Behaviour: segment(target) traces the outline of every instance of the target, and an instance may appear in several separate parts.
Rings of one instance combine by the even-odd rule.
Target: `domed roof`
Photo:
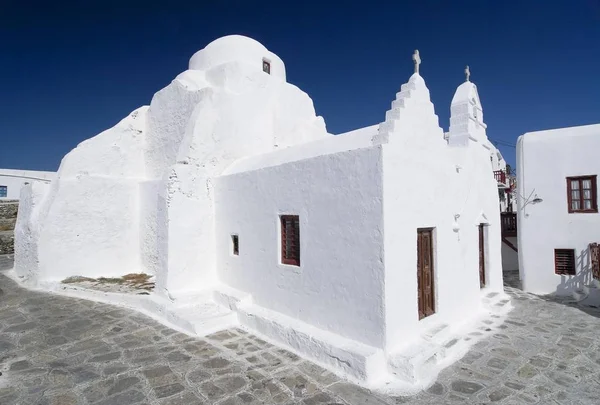
[[[457,89],[453,97],[451,104],[455,104],[469,102],[480,106],[480,102],[476,86],[473,82],[469,81],[464,81]]]
[[[283,80],[286,81],[285,67],[284,63],[278,56],[271,52],[259,42],[251,38],[240,35],[229,35],[215,40],[210,43],[203,49],[195,53],[191,58],[189,64],[189,70],[207,70],[211,68],[225,63],[234,62],[238,62],[253,65],[258,69],[263,70],[264,62],[269,65],[270,74]]]

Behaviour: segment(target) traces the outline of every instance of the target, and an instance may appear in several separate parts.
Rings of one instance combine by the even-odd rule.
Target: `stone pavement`
[[[476,344],[464,358],[443,371],[435,384],[426,391],[412,397],[388,397],[370,392],[347,382],[312,364],[240,330],[229,330],[203,338],[194,338],[174,331],[136,312],[99,303],[29,291],[18,287],[12,280],[0,275],[0,404],[102,404],[171,404],[175,405],[212,404],[226,405],[279,404],[371,404],[375,405],[392,404],[600,404],[600,310],[575,307],[565,300],[561,302],[537,297],[507,287],[515,307],[500,331]],[[10,256],[0,256],[0,269],[12,267]]]

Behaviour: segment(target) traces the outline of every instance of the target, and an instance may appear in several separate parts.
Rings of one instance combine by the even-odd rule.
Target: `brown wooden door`
[[[484,249],[485,245],[484,236],[484,224],[480,224],[479,227],[479,265],[480,287],[484,288],[486,284],[485,277],[485,256]]]
[[[419,320],[435,313],[434,280],[432,233],[432,229],[418,229],[417,251],[418,301]]]

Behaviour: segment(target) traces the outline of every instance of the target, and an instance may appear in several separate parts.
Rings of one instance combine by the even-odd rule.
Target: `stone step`
[[[469,342],[463,337],[453,336],[441,346],[441,352],[438,356],[438,362],[452,362],[460,358],[465,355],[468,351],[470,347]]]
[[[448,340],[452,335],[451,329],[448,324],[439,324],[434,326],[425,332],[422,337],[425,341],[429,341],[433,342],[437,344],[442,344]]]
[[[184,329],[200,336],[205,336],[209,334],[233,327],[237,324],[237,314],[226,308],[213,302],[205,302],[201,304],[169,308],[168,318],[173,322]]]
[[[572,296],[576,301],[580,301],[586,298],[587,295],[583,289],[577,289],[572,292]]]
[[[600,307],[600,289],[596,283],[592,283],[584,286],[581,290],[583,296],[579,299],[580,303],[584,305],[596,307]],[[575,291],[573,295],[575,296]]]
[[[414,384],[419,381],[427,378],[434,373],[438,363],[441,352],[443,352],[442,347],[430,341],[420,341],[395,354],[388,356],[388,370],[399,379],[410,384]]]
[[[482,300],[483,307],[487,310],[496,314],[502,315],[508,313],[513,307],[510,298],[507,294],[499,292],[491,292],[485,296]]]

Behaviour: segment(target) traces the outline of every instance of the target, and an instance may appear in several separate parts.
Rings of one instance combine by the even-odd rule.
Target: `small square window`
[[[299,217],[296,215],[283,215],[280,217],[281,225],[281,260],[283,264],[300,266],[300,234]]]
[[[7,197],[7,186],[0,186],[0,197]]]
[[[562,275],[576,275],[575,266],[575,249],[554,249],[555,267],[555,274]]]
[[[591,176],[567,177],[567,188],[568,210],[569,213],[597,213],[598,211],[597,202],[596,175]]]
[[[263,60],[263,71],[268,74],[270,74],[271,70],[271,66],[269,61]]]
[[[239,255],[239,236],[237,235],[231,235],[232,245],[232,251],[233,255]]]

